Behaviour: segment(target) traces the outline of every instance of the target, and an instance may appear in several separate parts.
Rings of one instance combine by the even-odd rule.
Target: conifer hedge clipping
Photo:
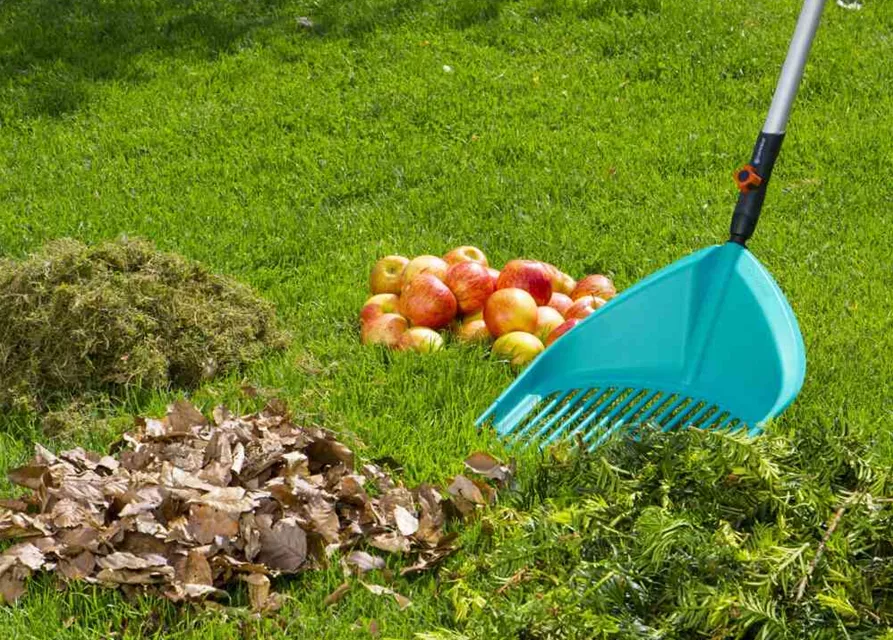
[[[893,638],[893,471],[875,457],[865,434],[857,438],[815,428],[782,436],[765,435],[757,439],[693,429],[670,434],[647,432],[640,441],[622,437],[588,456],[553,455],[515,496],[515,505],[495,513],[485,528],[494,532],[469,553],[446,588],[464,632],[431,631],[423,639],[489,638],[560,639],[621,638],[745,638],[750,639]]]

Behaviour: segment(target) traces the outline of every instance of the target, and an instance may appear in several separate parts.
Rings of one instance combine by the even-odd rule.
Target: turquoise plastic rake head
[[[593,450],[615,431],[650,424],[666,430],[687,426],[759,433],[766,422],[781,413],[799,393],[806,371],[805,348],[794,313],[774,279],[744,245],[754,231],[774,163],[780,149],[789,112],[825,0],[805,1],[765,124],[755,146],[751,161],[735,174],[741,193],[732,220],[730,240],[683,258],[633,286],[566,333],[537,358],[476,422],[480,425],[491,420],[498,433],[520,443],[536,441],[544,445],[569,436]]]

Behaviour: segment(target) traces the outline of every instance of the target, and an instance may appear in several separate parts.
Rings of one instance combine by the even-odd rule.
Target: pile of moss
[[[284,348],[288,337],[278,328],[272,306],[246,287],[230,279],[209,273],[203,266],[176,255],[157,251],[145,240],[121,239],[90,247],[71,239],[56,240],[23,261],[0,260],[0,406],[34,410],[90,392],[115,393],[134,385],[144,388],[193,387],[207,378],[236,369],[261,357],[269,349]]]
[[[590,455],[549,454],[513,497],[480,525],[488,533],[472,545],[443,588],[454,607],[455,630],[432,630],[418,637],[428,640],[466,640],[490,638],[549,639],[669,639],[696,638],[770,640],[893,638],[893,469],[876,458],[868,440],[809,431],[784,437],[767,435],[757,439],[693,429],[673,433],[647,432],[639,441],[623,437]]]

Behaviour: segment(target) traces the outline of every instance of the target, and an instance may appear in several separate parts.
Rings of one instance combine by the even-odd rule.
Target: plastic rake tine
[[[622,388],[617,389],[606,399],[586,418],[573,431],[571,435],[573,437],[585,430],[592,421],[593,420],[601,415],[604,410],[617,400],[624,391],[625,390]]]
[[[633,426],[633,430],[644,422],[659,409],[663,406],[670,400],[671,396],[666,395],[652,405],[642,414]],[[655,391],[654,396],[660,396],[660,391]],[[584,438],[584,442],[588,442],[588,439]],[[609,435],[614,432],[612,431],[607,434]],[[595,428],[598,429],[602,427],[598,426]],[[599,438],[599,442],[601,442],[602,438]],[[593,438],[590,434],[589,439]]]
[[[599,392],[594,392],[590,398],[569,417],[543,442],[542,446],[548,445],[557,439],[561,434],[593,405],[597,401],[607,393],[607,390]]]
[[[564,394],[556,397],[546,404],[544,408],[520,430],[515,434],[515,438],[523,437],[531,428],[563,401],[573,394],[573,391],[569,391]],[[502,435],[509,435],[517,424],[521,423],[521,419],[507,428],[499,430]]]
[[[599,422],[583,439],[584,444],[590,440],[607,425],[611,424],[611,421],[631,402],[637,397],[638,393],[636,390],[627,395],[624,399],[599,421]],[[607,436],[617,429],[623,422],[618,420],[607,430]]]
[[[681,423],[682,423],[686,420],[688,416],[692,415],[695,409],[700,401],[696,399],[692,399],[690,403],[679,411],[667,424],[662,427],[662,431],[666,432],[671,430]]]
[[[579,391],[554,415],[534,434],[533,439],[538,440],[551,429],[552,425],[565,416],[578,401],[587,393],[587,389],[583,389]]]
[[[647,403],[660,393],[655,391],[644,396],[632,407],[628,410],[608,429],[597,439],[595,443],[590,446],[588,450],[592,451],[599,446],[613,434],[617,429],[626,424],[628,424],[630,419],[636,415]]]

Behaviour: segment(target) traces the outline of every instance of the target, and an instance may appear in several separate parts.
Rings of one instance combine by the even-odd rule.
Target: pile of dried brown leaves
[[[410,556],[411,561],[399,572],[403,575],[424,571],[455,550],[456,532],[444,533],[444,524],[453,515],[461,517],[496,499],[493,486],[458,475],[453,480],[446,500],[439,489],[425,483],[410,491],[375,463],[356,469],[353,452],[322,428],[295,425],[282,402],[272,401],[262,412],[237,418],[218,406],[211,422],[189,402],[178,401],[163,419],[139,419],[136,434],[125,434],[105,457],[78,448],[55,455],[38,444],[32,463],[9,472],[10,481],[31,490],[19,498],[0,501],[0,539],[19,540],[0,555],[0,598],[12,603],[24,593],[26,579],[37,570],[56,572],[65,578],[120,587],[128,592],[154,590],[173,600],[197,600],[227,594],[222,589],[238,580],[246,582],[252,606],[259,610],[277,609],[281,598],[270,592],[269,577],[323,567],[337,550],[346,574],[360,574],[386,566],[375,550]],[[486,454],[474,453],[466,462],[467,467],[501,484],[511,471]],[[385,586],[363,583],[371,592],[394,597],[402,608],[410,601]],[[345,582],[328,600],[335,603],[349,588]]]

